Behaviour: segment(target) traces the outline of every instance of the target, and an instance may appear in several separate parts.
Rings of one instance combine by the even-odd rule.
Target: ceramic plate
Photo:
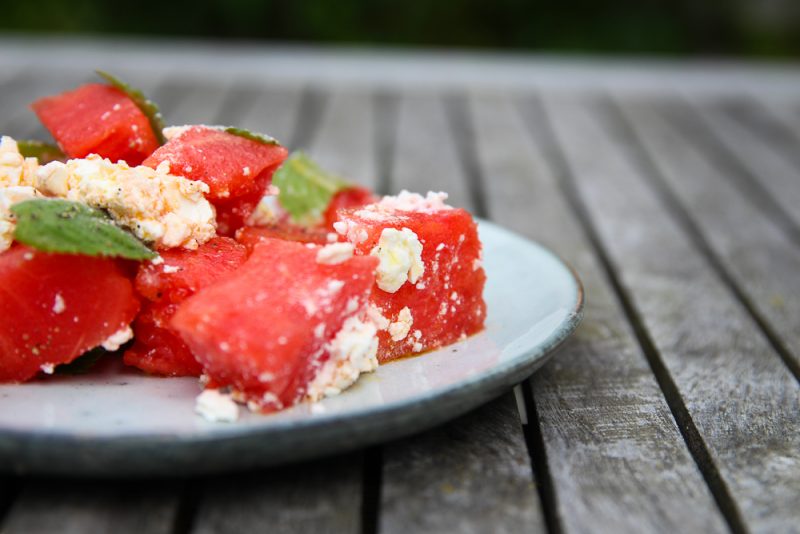
[[[485,221],[479,225],[488,280],[485,293],[488,306],[486,331],[464,341],[431,353],[386,364],[341,395],[324,400],[314,411],[306,404],[272,415],[243,414],[237,423],[211,423],[194,414],[195,398],[199,391],[196,379],[147,377],[110,362],[88,376],[56,377],[28,384],[0,386],[0,467],[7,471],[112,476],[204,473],[274,464],[344,451],[418,432],[464,413],[497,396],[530,375],[577,326],[582,313],[582,288],[574,273],[546,249]]]

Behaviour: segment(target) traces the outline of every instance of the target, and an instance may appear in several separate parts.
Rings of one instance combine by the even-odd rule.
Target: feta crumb
[[[119,349],[124,344],[133,338],[133,332],[130,326],[126,326],[113,334],[101,344],[102,348],[108,351],[113,352]]]
[[[397,211],[407,211],[427,213],[431,213],[442,210],[449,210],[453,208],[445,203],[448,197],[447,193],[441,192],[429,192],[424,196],[404,190],[395,196],[385,196],[379,202],[365,206],[365,207],[355,212],[356,216],[371,220],[380,220],[388,216]]]
[[[438,252],[444,249],[445,248],[445,244],[443,243],[439,243],[436,248],[435,250]]]
[[[414,232],[406,227],[399,230],[392,228],[384,228],[377,244],[372,250],[370,254],[379,258],[380,262],[376,272],[376,282],[380,289],[393,294],[407,281],[415,284],[423,274],[425,270],[421,255],[422,255],[423,246]]]
[[[164,259],[160,256],[161,255],[157,256],[149,262],[153,265],[159,265],[164,263]]]
[[[55,365],[52,363],[45,363],[40,366],[40,370],[46,374],[51,375],[54,373]]]
[[[319,249],[316,256],[316,262],[322,264],[334,265],[342,263],[353,257],[354,251],[354,247],[352,243],[333,243],[325,246]]]
[[[25,158],[19,151],[18,146],[15,140],[7,135],[0,137],[0,188],[5,187],[30,186],[34,175],[39,166],[37,158]]]
[[[341,329],[326,347],[331,357],[321,367],[316,376],[309,385],[306,395],[307,399],[313,402],[318,402],[322,397],[337,395],[354,383],[362,373],[374,371],[378,366],[377,355],[378,343],[376,326],[370,321],[363,321],[356,317],[351,317],[345,321]]]
[[[251,170],[249,166],[245,166],[242,170],[243,174],[243,176],[250,176],[251,172]]]
[[[371,322],[375,325],[378,330],[387,330],[391,322],[384,316],[379,308],[373,304],[370,304],[367,309],[367,316]]]
[[[328,232],[326,236],[326,239],[328,243],[335,243],[338,241],[338,237],[337,233],[332,232]]]
[[[14,230],[16,226],[16,220],[11,211],[13,205],[23,201],[42,196],[33,188],[28,186],[3,186],[0,183],[0,252],[7,250],[12,244]],[[2,180],[2,175],[0,175],[0,180]],[[0,165],[1,170],[3,165]]]
[[[91,206],[107,210],[117,223],[131,229],[136,236],[148,242],[154,242],[157,248],[183,247],[193,250],[216,235],[215,209],[203,196],[209,189],[206,184],[170,174],[168,162],[163,162],[156,170],[145,166],[129,167],[125,162],[113,163],[92,153],[86,159],[73,159],[64,163],[55,161],[39,168],[30,184],[43,193],[85,203]]]
[[[53,313],[58,314],[63,313],[66,308],[64,299],[60,293],[56,293],[54,301],[54,304],[52,308]]]
[[[423,348],[423,345],[419,342],[415,342],[412,347],[412,351],[416,353],[421,352]]]
[[[361,243],[367,240],[369,236],[365,228],[364,228],[356,222],[349,220],[342,221],[337,221],[332,225],[338,234],[346,237],[346,239],[352,243],[357,244]]]
[[[248,219],[247,224],[253,226],[270,226],[280,221],[286,213],[278,201],[278,197],[279,191],[277,187],[271,186],[267,193],[261,199],[253,212]]]
[[[401,341],[407,336],[413,323],[413,318],[409,308],[405,307],[399,312],[397,321],[390,324],[388,328],[389,333],[393,341]]]
[[[180,267],[172,265],[165,265],[163,268],[163,272],[166,274],[171,274],[179,272],[181,270]]]
[[[224,394],[215,389],[206,389],[196,399],[195,411],[208,421],[213,422],[234,422],[238,419],[239,411],[238,407],[229,394]]]
[[[323,337],[325,332],[326,326],[324,323],[319,323],[314,329],[314,334],[316,338],[321,338]]]

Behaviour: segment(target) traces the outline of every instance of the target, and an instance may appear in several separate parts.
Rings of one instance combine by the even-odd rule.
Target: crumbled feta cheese
[[[370,320],[363,321],[356,317],[351,317],[345,321],[341,329],[326,347],[331,357],[322,366],[313,380],[309,385],[306,396],[309,401],[315,402],[326,396],[337,395],[354,383],[362,373],[374,371],[378,367],[377,352],[378,347],[377,330]]]
[[[193,127],[189,125],[184,125],[182,126],[172,126],[166,127],[162,129],[162,133],[167,140],[171,140],[180,136],[191,128]]]
[[[196,399],[195,411],[207,420],[213,422],[235,422],[238,418],[239,410],[237,405],[229,394],[225,394],[215,389],[205,389]]]
[[[285,210],[279,205],[277,188],[273,188],[277,191],[275,193],[269,192],[261,198],[255,209],[248,219],[247,223],[251,226],[269,226],[278,222],[285,214]]]
[[[113,352],[119,349],[124,344],[133,338],[133,332],[130,326],[126,326],[113,334],[101,344],[102,348],[108,351]]]
[[[425,268],[421,258],[423,246],[414,232],[406,227],[401,230],[391,228],[384,228],[377,244],[372,250],[370,254],[379,258],[380,262],[376,272],[376,283],[383,290],[390,293],[395,293],[407,280],[414,284],[423,275]]]
[[[0,188],[5,187],[30,186],[33,177],[39,165],[36,158],[25,158],[19,151],[18,146],[15,140],[7,135],[0,138]]]
[[[33,186],[43,193],[85,203],[91,206],[107,210],[116,222],[131,229],[139,238],[154,243],[159,248],[183,247],[193,249],[216,235],[215,210],[203,195],[210,190],[206,184],[170,174],[168,162],[163,162],[155,170],[145,166],[130,167],[124,162],[115,163],[93,154],[86,158],[69,160],[65,163],[53,162],[39,168],[34,178]]]
[[[376,326],[378,330],[387,330],[391,322],[383,315],[381,310],[376,306],[374,304],[370,304],[367,309],[367,316],[369,319]]]
[[[28,186],[5,186],[0,185],[0,253],[10,247],[13,240],[13,235],[16,225],[15,218],[11,212],[11,207],[15,204],[27,200],[39,197],[39,193],[33,188]]]
[[[423,345],[419,342],[415,342],[412,347],[412,351],[416,353],[421,352],[423,348]]]
[[[369,236],[365,228],[364,228],[356,222],[351,220],[345,220],[343,221],[336,221],[333,225],[335,231],[340,235],[345,236],[348,241],[355,244],[361,243],[367,240]]]
[[[405,307],[399,312],[397,321],[390,324],[388,328],[389,333],[393,341],[401,341],[407,336],[413,323],[413,318],[409,308]]]
[[[58,314],[63,313],[66,308],[65,302],[62,295],[60,293],[56,293],[54,301],[54,304],[52,308],[53,313]]]
[[[171,274],[179,272],[181,270],[180,267],[172,265],[165,265],[163,268],[163,272],[166,274]]]
[[[159,255],[160,256],[157,256],[149,262],[153,265],[159,265],[164,263],[164,261],[163,257]]]
[[[316,257],[316,262],[322,264],[334,265],[342,263],[353,257],[354,251],[354,246],[350,243],[335,243],[324,246],[318,250]]]
[[[453,208],[445,203],[448,196],[445,192],[433,192],[429,191],[425,197],[421,195],[403,190],[396,196],[385,196],[379,202],[368,205],[355,212],[355,215],[364,219],[380,221],[378,220],[384,220],[398,211],[407,211],[414,212],[431,213],[442,210],[449,210]]]
[[[55,369],[55,365],[52,363],[45,363],[40,366],[40,370],[46,374],[51,375],[53,374]]]

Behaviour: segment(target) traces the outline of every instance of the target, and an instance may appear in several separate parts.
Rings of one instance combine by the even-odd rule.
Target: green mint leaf
[[[104,356],[110,353],[101,347],[97,347],[81,355],[69,363],[56,366],[54,373],[60,375],[76,375],[87,374],[98,361]]]
[[[272,182],[280,191],[278,198],[279,202],[290,215],[294,222],[305,225],[313,225],[319,223],[332,198],[336,193],[349,185],[346,181],[323,170],[303,152],[293,152],[284,162],[273,175]]]
[[[42,251],[49,252],[95,256],[118,257],[136,260],[155,259],[156,254],[131,233],[116,226],[109,215],[104,212],[81,203],[57,199],[31,199],[16,204],[11,207],[11,212],[16,216],[15,240]]]
[[[227,133],[234,135],[265,144],[272,145],[280,145],[280,143],[274,138],[266,134],[251,131],[243,128],[233,127],[224,127],[223,130]]]
[[[142,91],[131,86],[117,77],[107,72],[100,70],[94,71],[109,84],[125,93],[145,115],[148,119],[155,136],[162,146],[166,141],[162,131],[165,125],[163,118],[158,106],[151,100],[146,97]]]
[[[54,161],[65,161],[68,157],[55,145],[36,140],[17,140],[18,149],[23,157],[33,157],[37,158],[40,164],[45,164]]]

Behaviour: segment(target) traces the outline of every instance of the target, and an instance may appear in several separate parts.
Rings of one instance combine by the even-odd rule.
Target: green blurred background
[[[123,4],[107,0],[16,0],[3,0],[0,31],[179,36],[290,42],[372,45],[402,45],[554,52],[654,54],[790,58],[800,57],[800,0],[566,0],[457,0],[445,1],[407,0],[403,2],[346,0],[274,1],[245,0],[178,2],[144,0]]]

